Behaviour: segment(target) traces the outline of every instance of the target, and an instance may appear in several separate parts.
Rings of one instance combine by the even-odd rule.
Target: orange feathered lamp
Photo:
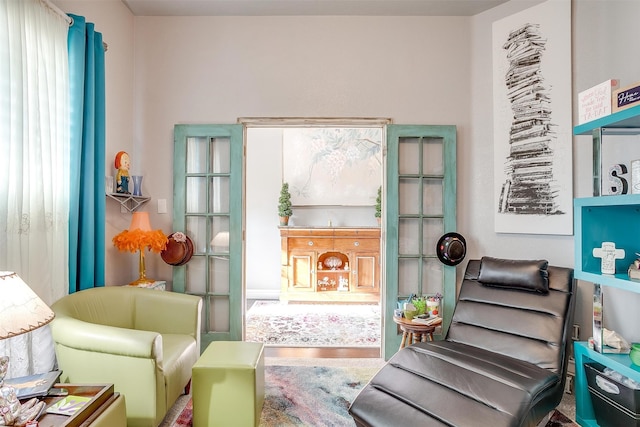
[[[144,251],[147,249],[154,252],[159,253],[166,247],[167,241],[167,236],[160,230],[152,230],[148,212],[133,212],[130,226],[128,230],[124,230],[112,239],[113,243],[120,251],[139,252],[139,279],[129,284],[133,286],[143,284],[151,283],[155,281],[146,277],[145,258]]]

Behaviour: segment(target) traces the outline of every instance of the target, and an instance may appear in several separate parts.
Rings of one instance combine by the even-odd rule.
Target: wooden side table
[[[38,420],[39,427],[56,427],[60,426],[73,427],[99,426],[102,427],[126,427],[126,409],[124,401],[124,397],[114,390],[113,384],[79,384],[59,383],[54,385],[54,388],[65,388],[71,395],[91,397],[90,401],[72,416],[54,414],[45,412]],[[47,408],[65,397],[44,397]]]
[[[433,333],[435,330],[435,326],[422,325],[403,318],[394,316],[393,320],[399,327],[403,334],[401,343],[399,349],[417,342],[433,341]]]

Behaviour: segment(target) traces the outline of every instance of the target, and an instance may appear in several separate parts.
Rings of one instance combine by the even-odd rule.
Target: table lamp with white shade
[[[54,313],[15,272],[0,272],[0,340],[6,339],[30,332],[47,324],[54,318]],[[9,360],[8,356],[0,356],[0,425],[9,425],[20,424],[37,416],[44,404],[33,399],[22,406],[17,399],[14,388],[3,385],[8,366]]]

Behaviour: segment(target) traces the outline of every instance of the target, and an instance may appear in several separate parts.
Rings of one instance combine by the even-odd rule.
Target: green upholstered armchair
[[[202,300],[197,296],[130,287],[109,286],[85,290],[63,297],[51,306],[56,316],[51,326],[59,369],[63,371],[61,381],[72,383],[113,383],[116,390],[126,397],[127,422],[129,427],[157,427],[163,419],[167,411],[184,391],[190,380],[192,367],[200,355],[200,333]]]

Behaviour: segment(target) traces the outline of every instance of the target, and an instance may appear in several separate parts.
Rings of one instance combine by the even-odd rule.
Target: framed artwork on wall
[[[381,183],[382,141],[382,127],[360,128],[312,127],[310,128],[288,128],[283,131],[283,178],[288,184],[293,206],[373,206]]]
[[[571,77],[571,1],[549,0],[536,6],[494,22],[493,33],[494,172],[495,231],[501,233],[572,235],[573,229]]]

